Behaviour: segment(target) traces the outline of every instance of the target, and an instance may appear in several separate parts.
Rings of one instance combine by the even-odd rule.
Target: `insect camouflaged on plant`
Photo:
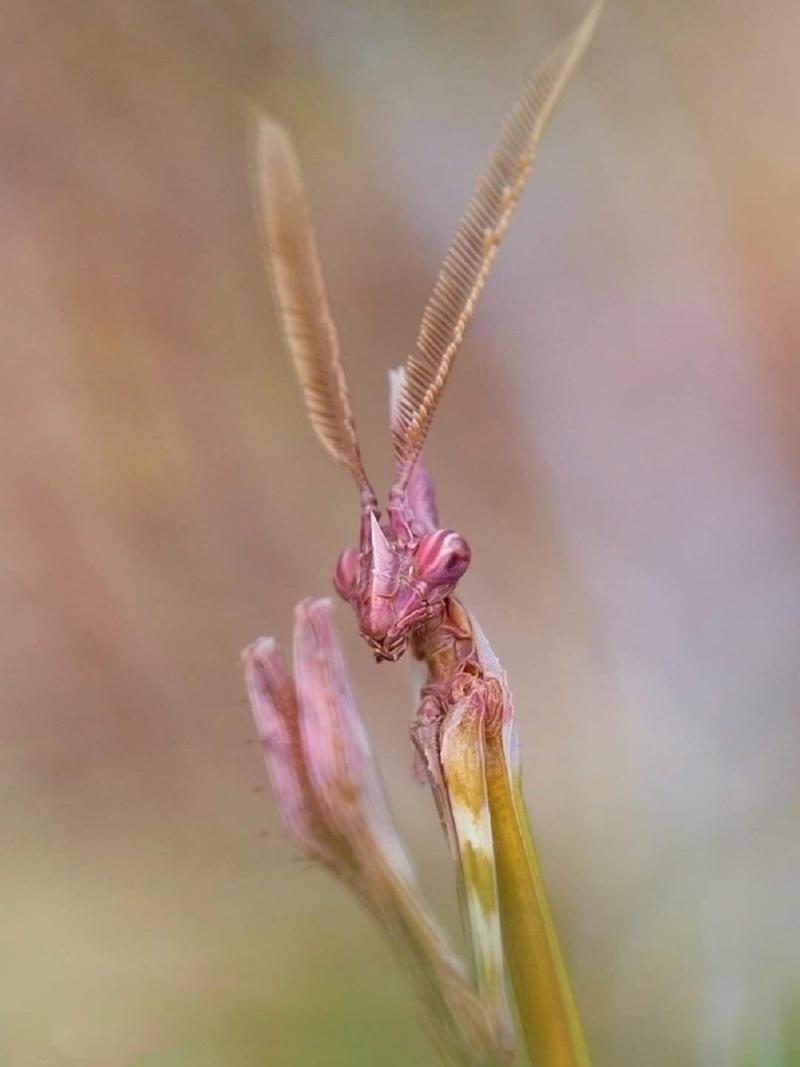
[[[577,29],[529,79],[511,113],[459,227],[424,312],[416,346],[404,367],[391,373],[391,427],[396,469],[384,522],[362,462],[347,385],[294,149],[286,132],[270,119],[259,120],[257,162],[269,263],[286,340],[300,378],[312,424],[325,448],[352,472],[360,495],[359,543],[340,555],[333,580],[337,591],[354,609],[362,636],[378,660],[398,660],[409,646],[428,671],[410,732],[455,859],[476,990],[490,1018],[499,1061],[513,1054],[513,1029],[506,994],[505,968],[507,964],[527,1048],[547,1066],[588,1064],[588,1054],[539,871],[521,789],[518,748],[510,694],[503,671],[475,619],[453,594],[471,561],[465,537],[440,525],[433,483],[421,460],[421,451],[448,376],[514,210],[534,162],[543,129],[595,30],[603,2],[594,5]]]

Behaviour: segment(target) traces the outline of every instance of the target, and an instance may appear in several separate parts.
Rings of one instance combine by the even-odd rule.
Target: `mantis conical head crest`
[[[362,519],[362,535],[360,549],[353,547],[340,554],[333,583],[340,596],[351,604],[357,616],[361,635],[367,642],[378,660],[396,660],[401,657],[414,630],[437,617],[441,613],[445,599],[451,594],[470,562],[470,550],[464,538],[454,531],[442,529],[421,532],[412,517],[402,515],[396,508],[390,508],[390,521],[382,526],[374,509]]]

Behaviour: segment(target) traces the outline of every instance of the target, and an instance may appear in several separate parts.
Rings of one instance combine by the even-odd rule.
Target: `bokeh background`
[[[103,0],[92,4],[4,0],[0,41],[0,844],[0,1063],[16,1067],[328,1067],[433,1063],[407,983],[377,932],[340,887],[299,860],[281,834],[244,701],[237,652],[259,632],[289,638],[293,602],[328,590],[335,555],[355,537],[356,494],[312,436],[280,337],[265,278],[253,206],[247,101],[276,113],[295,133],[303,161],[370,472],[382,487],[390,476],[385,373],[411,349],[422,304],[501,118],[528,69],[566,32],[583,8],[575,1]],[[511,675],[523,740],[528,796],[556,912],[598,1066],[777,1067],[800,1063],[800,649],[800,302],[800,7],[792,0],[621,0],[610,5],[581,71],[558,110],[427,447],[445,519],[471,539],[474,563],[462,589]],[[451,874],[428,795],[409,780],[410,681],[405,666],[375,668],[343,607],[338,615],[358,691],[401,824],[433,904],[458,938]]]

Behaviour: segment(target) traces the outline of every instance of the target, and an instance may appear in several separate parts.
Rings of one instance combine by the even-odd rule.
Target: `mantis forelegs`
[[[527,1049],[533,1061],[546,1067],[588,1067],[590,1060],[552,918],[532,838],[520,783],[516,736],[509,695],[502,672],[475,623],[478,649],[462,670],[456,671],[441,710],[437,730],[430,696],[424,701],[412,733],[424,754],[434,792],[447,829],[459,873],[461,910],[471,948],[476,989],[502,1033],[510,1025],[503,978],[507,965]]]
[[[470,945],[477,991],[497,1022],[498,1029],[511,1041],[512,1025],[506,996],[498,885],[488,791],[485,736],[489,701],[485,687],[479,685],[456,701],[443,720],[440,744],[441,762],[457,850],[457,858],[463,890],[461,898]]]

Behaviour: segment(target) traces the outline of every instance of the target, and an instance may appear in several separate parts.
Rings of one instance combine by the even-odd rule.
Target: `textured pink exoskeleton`
[[[389,522],[382,528],[374,511],[369,514],[369,539],[365,550],[348,549],[341,556],[336,568],[334,583],[338,593],[353,606],[358,618],[360,632],[374,652],[377,660],[397,660],[403,653],[411,634],[441,614],[444,603],[469,565],[470,551],[465,539],[454,531],[434,529],[422,534],[423,524],[408,507],[390,512]]]
[[[360,496],[359,540],[338,558],[333,585],[355,611],[360,633],[378,660],[398,660],[407,649],[425,665],[426,677],[410,732],[455,858],[476,991],[491,1023],[492,1063],[506,1061],[512,1050],[512,1022],[506,996],[506,961],[529,1051],[549,1067],[588,1065],[588,1055],[547,903],[522,799],[512,705],[505,675],[476,621],[453,594],[470,563],[470,549],[462,534],[440,525],[432,481],[420,456],[440,396],[534,160],[545,125],[592,35],[603,1],[599,0],[576,30],[530,78],[508,119],[460,225],[422,319],[415,350],[391,378],[391,430],[397,471],[383,516],[363,466],[347,386],[295,153],[287,133],[268,119],[259,124],[258,161],[269,262],[284,331],[303,388],[312,424],[324,446],[354,477]],[[294,775],[273,755],[273,779],[289,830],[305,850],[336,869],[342,849],[359,851],[354,841],[369,823],[366,812],[380,809],[369,758],[353,715],[341,712],[353,703],[330,631],[322,662],[338,664],[323,677],[319,661],[304,655],[312,609],[304,608],[308,621],[296,631],[296,698],[300,705],[302,761]],[[292,714],[280,714],[280,695],[289,692],[285,671],[271,646],[257,646],[247,654],[253,708],[268,706],[263,733],[279,740],[267,753],[285,750]],[[357,819],[351,826],[333,825],[348,809],[339,782],[352,781]],[[382,830],[373,836],[388,842],[393,832],[381,816]],[[351,724],[334,738],[329,722]],[[361,867],[351,878],[357,889],[365,881]],[[308,812],[302,812],[303,791],[308,795]],[[325,812],[326,796],[338,800]]]

